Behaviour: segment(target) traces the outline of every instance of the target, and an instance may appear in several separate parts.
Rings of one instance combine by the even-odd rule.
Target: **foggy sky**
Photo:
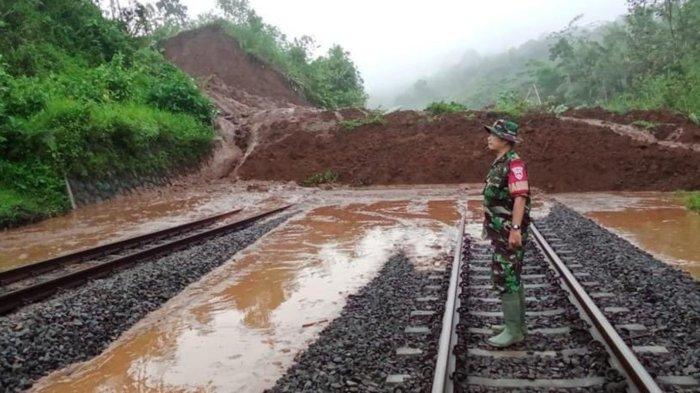
[[[350,52],[365,81],[365,87],[370,95],[385,92],[413,82],[420,77],[431,75],[440,66],[454,64],[467,49],[473,48],[483,55],[496,53],[521,44],[528,40],[562,28],[578,14],[585,14],[581,23],[612,20],[626,12],[626,0],[434,0],[428,1],[368,0],[341,1],[337,0],[249,0],[250,5],[268,23],[276,26],[289,37],[311,35],[321,47],[319,51],[325,51],[331,44],[338,43]],[[188,7],[191,16],[214,9],[216,0],[182,0]]]

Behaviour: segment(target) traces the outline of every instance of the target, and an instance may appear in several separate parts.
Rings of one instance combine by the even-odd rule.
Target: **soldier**
[[[491,268],[491,278],[494,289],[501,297],[505,326],[501,332],[486,341],[491,345],[497,347],[506,347],[524,340],[526,334],[524,290],[520,279],[524,252],[524,245],[528,236],[530,201],[528,178],[524,162],[513,149],[514,145],[520,141],[517,135],[518,127],[516,123],[500,119],[491,126],[484,126],[488,132],[488,148],[496,153],[496,157],[489,170],[483,192],[485,216],[484,225],[485,234],[491,242],[493,249]]]

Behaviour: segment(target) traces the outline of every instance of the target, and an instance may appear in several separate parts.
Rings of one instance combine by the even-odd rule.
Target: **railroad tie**
[[[406,374],[391,374],[387,376],[386,383],[389,384],[400,384],[404,382],[406,380],[410,378],[410,375]]]
[[[525,284],[523,285],[525,289],[538,289],[542,288],[551,287],[551,285],[547,284]],[[469,285],[468,288],[471,289],[488,289],[492,288],[492,285],[488,285],[487,284],[483,285]]]
[[[671,375],[669,376],[658,376],[656,379],[659,383],[667,385],[674,385],[684,387],[695,386],[700,385],[700,383],[697,379],[692,376],[679,376]]]
[[[632,350],[637,353],[665,354],[670,352],[668,350],[666,347],[662,346],[632,346]]]
[[[433,316],[435,313],[435,311],[429,310],[413,310],[415,311],[411,311],[410,317],[414,317]]]
[[[630,311],[628,308],[624,307],[605,307],[604,310],[605,312],[614,313],[625,313]]]
[[[568,356],[581,355],[589,354],[588,348],[580,348],[564,349],[560,351],[541,351],[507,350],[491,350],[479,348],[471,348],[467,350],[468,355],[480,356],[498,358],[515,358],[538,357],[555,357],[559,354],[566,357]]]
[[[525,275],[521,275],[521,279],[530,279],[528,280],[542,279],[546,277],[546,275],[544,274],[523,274]],[[490,280],[491,278],[490,276],[486,275],[476,275],[471,277],[471,279],[480,280]]]
[[[401,356],[416,356],[422,354],[422,350],[418,348],[405,347],[401,347],[396,349],[396,355]]]
[[[558,327],[556,328],[528,328],[528,333],[531,334],[556,335],[570,334],[570,327]],[[489,328],[468,328],[468,332],[475,334],[490,335],[494,333],[494,330]],[[493,325],[497,328],[502,328],[502,325]]]
[[[645,326],[641,324],[621,324],[614,327],[618,330],[638,331],[642,331],[647,330]]]
[[[536,317],[543,316],[553,316],[562,314],[566,311],[560,307],[556,309],[545,310],[539,311],[527,311],[524,313],[528,316]],[[476,316],[489,317],[502,317],[503,315],[502,311],[497,311],[493,312],[489,311],[469,311],[469,314]]]
[[[487,378],[475,376],[470,376],[467,381],[471,385],[478,385],[497,388],[537,388],[541,389],[548,388],[554,388],[569,389],[593,387],[602,385],[606,382],[604,377],[589,377],[565,379],[531,379]]]
[[[500,298],[494,297],[485,297],[481,298],[477,297],[473,297],[469,300],[480,301],[486,303],[499,303],[501,302]],[[545,296],[535,297],[525,297],[525,300],[531,302],[539,301],[548,299],[550,297],[546,295]]]
[[[409,334],[426,334],[430,333],[430,331],[429,327],[425,326],[407,326],[404,331],[404,333]]]
[[[613,293],[607,292],[592,292],[594,293],[590,293],[590,297],[593,298],[606,298],[613,297],[614,295]]]

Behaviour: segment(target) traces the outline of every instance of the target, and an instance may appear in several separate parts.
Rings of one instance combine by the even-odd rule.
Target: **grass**
[[[700,126],[700,117],[694,113],[690,113],[688,117],[690,121],[694,123],[696,125]]]
[[[455,113],[462,112],[466,112],[469,110],[467,106],[463,104],[452,101],[448,103],[445,101],[431,102],[424,110],[429,113],[433,116],[437,116],[445,114]]]
[[[328,183],[336,183],[339,179],[339,175],[331,170],[329,169],[324,172],[314,174],[309,177],[300,183],[302,186],[307,187],[317,186],[318,185]]]
[[[660,123],[650,121],[642,120],[637,120],[633,122],[632,121],[632,125],[638,126],[643,128],[647,130],[652,130],[656,128],[659,124]]]
[[[22,194],[10,189],[0,189],[0,228],[5,228],[12,227],[52,216],[57,214],[64,210],[63,204],[57,200],[46,200],[40,196],[35,194]]]
[[[16,121],[14,128],[0,129],[0,172],[0,228],[19,225],[58,214],[69,209],[63,178],[64,172],[69,179],[87,180],[91,182],[134,175],[143,176],[170,174],[177,170],[195,168],[202,158],[210,151],[213,129],[189,114],[171,112],[135,103],[84,103],[61,98],[49,100],[44,109],[29,118]]]
[[[682,198],[687,209],[692,210],[690,211],[700,212],[700,191],[680,191],[676,194],[681,198]]]
[[[356,129],[362,126],[369,125],[381,125],[386,124],[386,120],[382,111],[374,111],[368,115],[363,118],[347,120],[340,121],[339,123],[342,129],[346,131],[351,131]]]

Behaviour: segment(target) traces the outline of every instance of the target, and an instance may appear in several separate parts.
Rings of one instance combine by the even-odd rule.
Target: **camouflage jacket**
[[[527,172],[524,163],[515,151],[511,150],[495,160],[492,164],[487,175],[483,191],[485,216],[484,227],[489,238],[507,238],[511,227],[512,213],[515,197],[520,196],[527,197],[522,225],[524,233],[529,223],[530,201],[530,195]]]

